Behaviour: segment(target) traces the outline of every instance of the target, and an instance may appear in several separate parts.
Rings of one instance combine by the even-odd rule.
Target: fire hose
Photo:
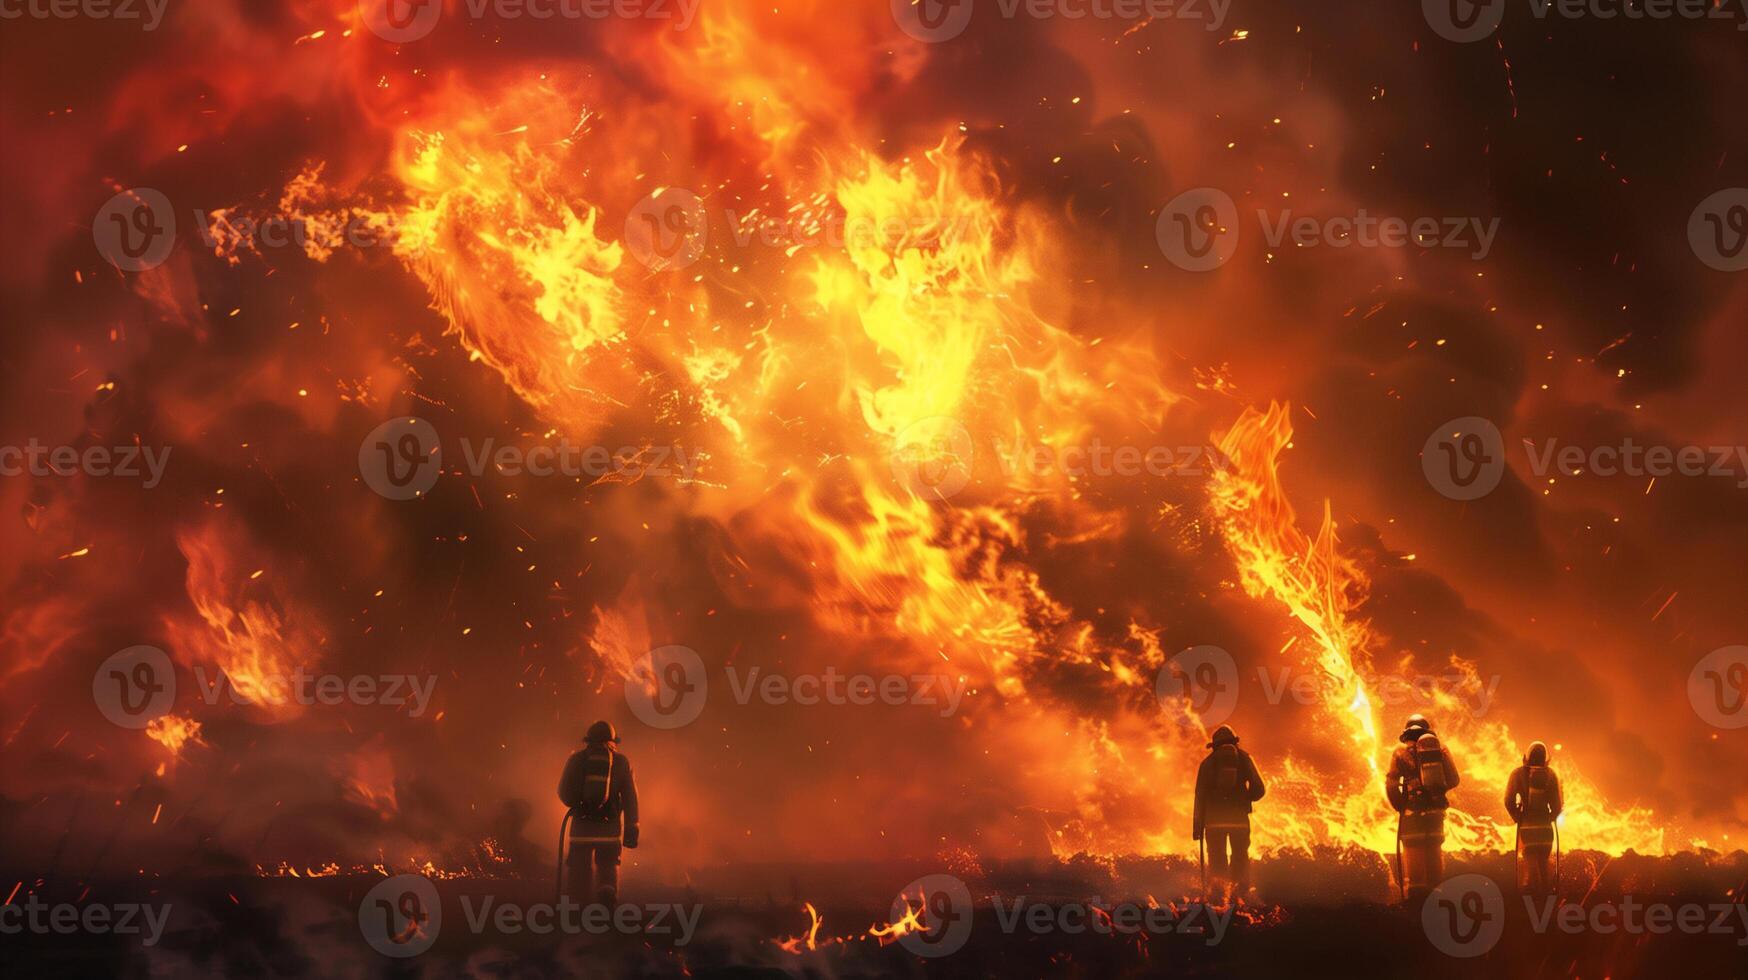
[[[1555,897],[1558,898],[1561,879],[1561,852],[1562,848],[1557,819],[1551,825],[1554,840],[1553,845],[1554,873],[1551,890]],[[1514,876],[1517,881],[1523,881],[1522,870],[1522,853],[1519,844],[1521,833],[1521,824],[1514,824]]]
[[[1557,817],[1553,824],[1555,852],[1555,871],[1553,892],[1557,900],[1559,893],[1559,889],[1561,877],[1560,867],[1561,857],[1561,847]]]
[[[568,839],[568,828],[574,814],[574,810],[568,809],[561,823],[557,851],[558,855],[555,882],[555,907],[562,901],[565,873],[566,846]]]
[[[1521,822],[1514,822],[1514,840],[1513,845],[1514,867],[1514,883],[1520,883],[1524,881],[1524,877],[1522,873],[1522,852],[1520,844],[1521,828]]]
[[[1203,835],[1198,838],[1198,852],[1202,886],[1202,895],[1204,902],[1208,899],[1208,882],[1206,864],[1206,833],[1204,829]]]
[[[1398,809],[1398,823],[1395,840],[1395,849],[1398,880],[1399,888],[1403,901],[1407,902],[1407,893],[1402,852],[1401,835],[1403,816],[1403,811]]]

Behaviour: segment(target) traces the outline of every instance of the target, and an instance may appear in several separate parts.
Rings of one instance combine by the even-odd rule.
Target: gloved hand
[[[1201,841],[1203,838],[1203,829],[1199,826],[1193,829],[1192,839],[1196,841]]]
[[[625,829],[623,833],[623,846],[627,849],[637,849],[639,841],[639,829],[634,826]]]

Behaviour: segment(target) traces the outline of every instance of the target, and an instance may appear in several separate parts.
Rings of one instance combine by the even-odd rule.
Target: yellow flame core
[[[146,734],[178,756],[184,746],[191,742],[201,743],[200,735],[201,725],[194,719],[168,714],[152,720],[146,727]]]
[[[764,151],[777,211],[843,224],[843,248],[790,247],[758,277],[741,269],[747,252],[708,256],[698,271],[661,275],[626,259],[592,199],[633,199],[656,186],[633,174],[597,175],[574,105],[546,79],[454,105],[403,134],[396,170],[409,204],[392,212],[397,248],[468,351],[555,425],[577,439],[595,435],[608,407],[630,404],[649,377],[658,421],[679,420],[723,452],[692,504],[728,524],[745,519],[808,573],[807,605],[821,625],[846,636],[901,635],[916,662],[970,680],[971,713],[1019,758],[1031,758],[1053,851],[1185,850],[1188,802],[1159,790],[1191,781],[1202,740],[1162,717],[1150,693],[1165,656],[1153,630],[1132,624],[1126,644],[1107,644],[1046,588],[1028,562],[1024,509],[1041,496],[1058,501],[1067,536],[1114,537],[1124,519],[1077,501],[1080,487],[1061,473],[995,470],[987,453],[992,436],[1057,447],[1083,442],[1113,418],[1152,432],[1179,398],[1160,381],[1165,369],[1153,351],[1095,347],[1051,322],[1038,272],[1057,263],[1049,220],[1006,202],[991,170],[952,137],[912,158],[888,163],[823,124],[830,92],[783,59],[753,54],[740,24],[707,22],[702,44],[666,43],[661,55],[702,90],[720,85],[718,111]],[[1248,596],[1281,604],[1302,633],[1297,649],[1319,672],[1342,763],[1291,756],[1263,763],[1271,798],[1257,837],[1266,846],[1348,843],[1388,852],[1395,829],[1381,786],[1397,720],[1384,717],[1378,683],[1407,664],[1379,664],[1369,626],[1353,613],[1369,583],[1339,546],[1328,508],[1314,539],[1300,529],[1279,477],[1280,456],[1292,437],[1286,408],[1246,412],[1219,441],[1232,466],[1211,478],[1211,508]],[[1454,847],[1498,846],[1507,839],[1498,822],[1472,813],[1494,808],[1518,749],[1502,723],[1463,718],[1454,708],[1440,718],[1465,776],[1451,824]],[[1593,847],[1663,849],[1643,809],[1612,810],[1568,762],[1569,825]],[[1027,682],[1037,669],[1070,667],[1106,675],[1127,700],[1089,712],[1049,702]],[[603,612],[593,651],[621,676],[646,635],[634,596]],[[952,507],[941,506],[893,471],[940,459],[975,479]],[[735,193],[715,178],[703,195]],[[1000,703],[1000,712],[976,707],[979,695]],[[1051,751],[1072,738],[1076,753]]]
[[[177,645],[201,668],[213,668],[201,683],[212,688],[220,704],[245,703],[250,710],[279,718],[296,716],[304,710],[291,689],[297,671],[313,672],[319,663],[318,651],[323,641],[310,625],[314,618],[287,604],[266,581],[252,579],[235,557],[236,544],[229,539],[224,525],[214,522],[178,533],[179,547],[187,561],[186,590],[199,622],[174,617],[166,624]]]

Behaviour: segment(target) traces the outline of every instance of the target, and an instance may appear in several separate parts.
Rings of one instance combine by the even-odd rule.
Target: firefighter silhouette
[[[1425,897],[1443,878],[1442,852],[1447,793],[1459,785],[1459,776],[1449,751],[1441,744],[1428,719],[1416,713],[1407,720],[1386,776],[1386,792],[1390,805],[1399,813],[1398,836],[1398,872],[1406,897]]]
[[[1519,889],[1536,894],[1550,894],[1555,886],[1552,861],[1556,840],[1555,823],[1563,809],[1563,795],[1558,777],[1548,765],[1548,750],[1542,741],[1533,741],[1524,755],[1524,764],[1513,771],[1508,781],[1503,804],[1517,827],[1517,876]]]
[[[599,720],[588,729],[584,746],[569,757],[557,788],[560,800],[569,808],[569,855],[565,883],[570,894],[610,905],[616,904],[621,847],[635,849],[639,838],[637,794],[631,766],[627,757],[617,750],[618,737],[611,723]]]
[[[1257,768],[1248,753],[1238,747],[1239,738],[1230,726],[1221,725],[1214,732],[1208,746],[1211,751],[1201,764],[1196,779],[1193,819],[1193,839],[1206,842],[1210,871],[1215,878],[1235,883],[1240,893],[1249,889],[1249,865],[1250,815],[1253,803],[1264,796],[1265,788]]]

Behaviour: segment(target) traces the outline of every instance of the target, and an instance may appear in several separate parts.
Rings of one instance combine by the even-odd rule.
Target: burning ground
[[[1526,741],[1546,739],[1568,788],[1567,847],[1729,869],[1745,810],[1743,739],[1695,713],[1686,681],[1701,655],[1742,640],[1743,491],[1728,481],[1532,474],[1519,453],[1496,492],[1467,504],[1438,495],[1421,473],[1421,446],[1446,419],[1483,415],[1518,440],[1719,445],[1740,441],[1741,285],[1694,260],[1683,233],[1695,201],[1745,179],[1728,93],[1742,82],[1737,34],[1702,24],[1508,23],[1497,43],[1447,45],[1410,9],[1258,4],[1216,32],[1181,23],[978,18],[953,42],[926,45],[898,29],[886,4],[707,2],[693,24],[472,18],[454,5],[426,38],[390,44],[348,3],[189,5],[148,34],[94,21],[8,21],[4,57],[8,254],[0,443],[167,449],[161,483],[52,475],[0,479],[5,862],[20,883],[426,873],[534,880],[561,815],[550,793],[563,759],[591,719],[613,718],[638,771],[646,832],[627,877],[680,889],[756,866],[1115,860],[1189,857],[1189,786],[1208,726],[1156,686],[1177,651],[1208,645],[1231,652],[1239,686],[1232,718],[1271,788],[1255,820],[1259,846],[1289,864],[1318,847],[1388,853],[1395,828],[1377,777],[1407,711],[1431,714],[1463,770],[1452,845],[1485,855],[1511,845],[1498,797]],[[1272,248],[1250,226],[1228,265],[1197,275],[1167,262],[1154,232],[1164,202],[1196,186],[1223,187],[1243,211],[1499,217],[1493,250]],[[964,691],[956,707],[739,703],[727,677],[760,673],[894,675]],[[111,725],[93,699],[93,675],[111,654],[142,644],[165,650],[179,679],[171,712],[141,731]],[[175,250],[154,269],[121,272],[93,244],[93,217],[126,188],[160,191],[178,222]],[[691,725],[652,729],[627,707],[640,657],[668,644],[697,651],[713,693]],[[417,499],[391,500],[371,488],[359,445],[382,423],[415,416],[442,438],[441,476]],[[635,463],[555,478],[472,464],[485,446],[600,446]],[[273,679],[298,673],[430,683],[428,701],[274,699]],[[1173,473],[1067,472],[1065,451],[1091,445],[1172,448]],[[806,928],[798,892],[750,932],[766,938]],[[254,232],[278,221],[305,230],[301,243]],[[1270,696],[1285,669],[1310,695]]]

